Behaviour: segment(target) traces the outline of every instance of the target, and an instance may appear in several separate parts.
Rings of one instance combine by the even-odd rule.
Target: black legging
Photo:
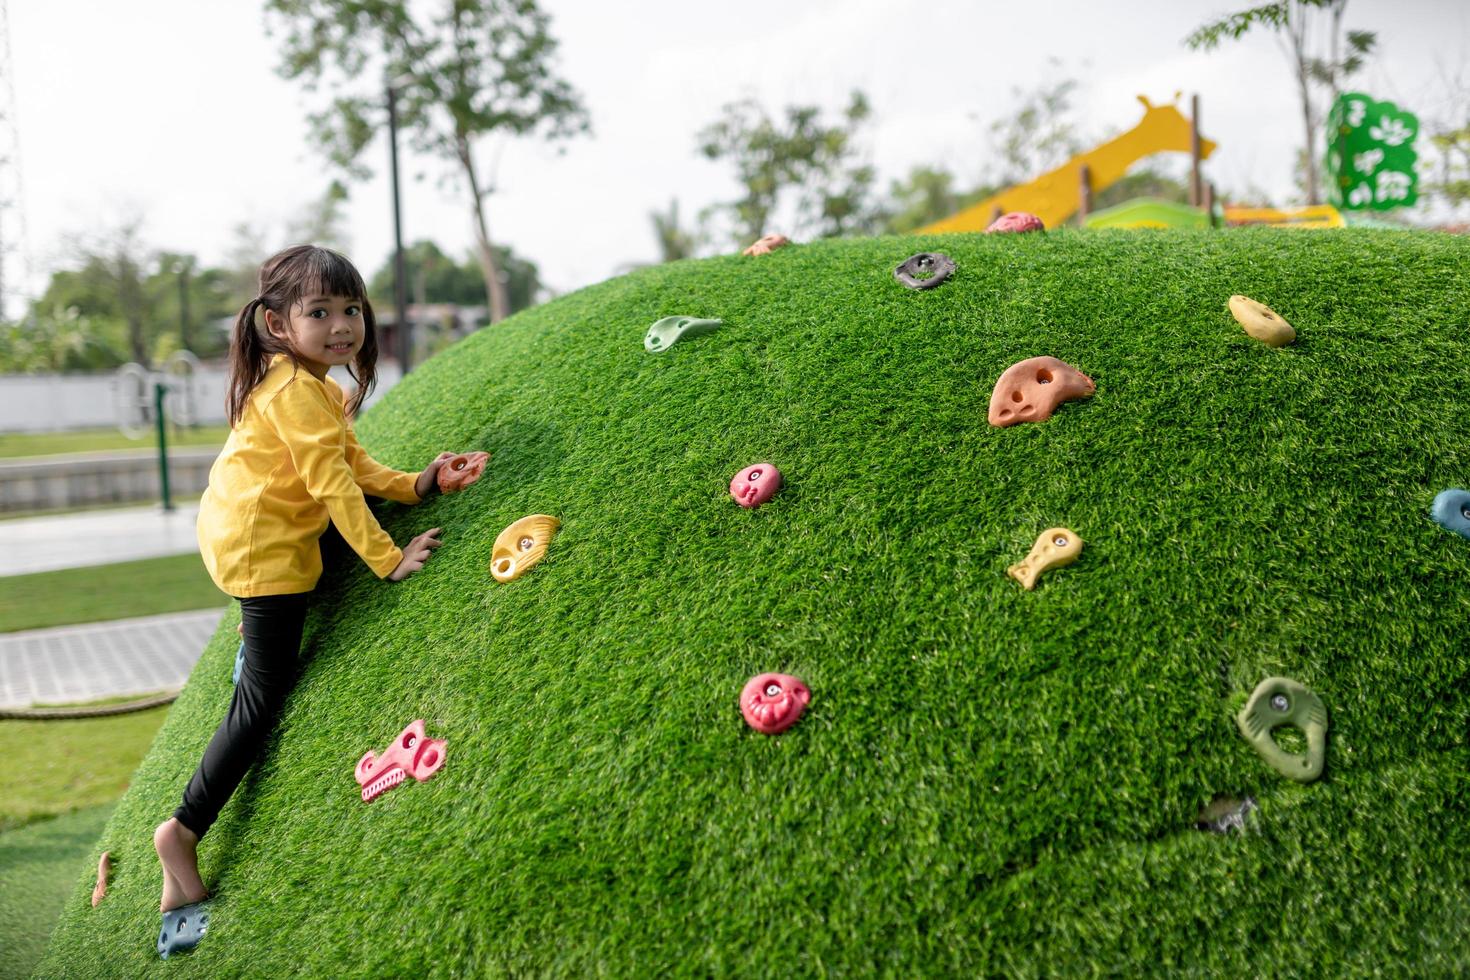
[[[183,801],[173,814],[182,824],[202,839],[258,754],[276,723],[280,710],[297,679],[298,658],[311,592],[240,598],[245,647],[244,664],[225,718],[221,721],[183,795]],[[334,526],[330,525],[319,541],[324,565],[337,563],[348,549]]]

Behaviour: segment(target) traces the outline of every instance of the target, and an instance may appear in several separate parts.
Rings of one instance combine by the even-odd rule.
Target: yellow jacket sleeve
[[[422,501],[414,489],[419,474],[398,471],[382,465],[370,456],[356,439],[353,429],[349,423],[346,432],[346,446],[345,457],[357,484],[365,493],[410,505],[418,504]]]
[[[340,404],[333,409],[326,386],[298,377],[271,399],[264,413],[287,447],[291,460],[311,497],[325,506],[338,532],[380,578],[390,575],[400,562],[403,554],[371,513],[347,456],[347,443],[357,444],[345,422]]]

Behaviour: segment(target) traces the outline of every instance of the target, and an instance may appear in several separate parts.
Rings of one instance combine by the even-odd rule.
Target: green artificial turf
[[[195,553],[0,578],[0,633],[226,606],[230,600],[214,585],[199,555]]]
[[[303,645],[303,675],[273,739],[201,847],[201,872],[217,897],[207,941],[166,965],[153,958],[158,892],[149,833],[171,810],[229,700],[234,620],[223,623],[101,838],[129,867],[100,911],[69,904],[38,975],[385,975],[1130,974],[1166,969],[1205,974],[1466,973],[1469,944],[1470,543],[1427,519],[1436,492],[1470,483],[1470,333],[1463,287],[1470,241],[1425,233],[1258,231],[1069,233],[844,240],[649,268],[575,293],[476,334],[418,368],[359,422],[361,440],[384,463],[415,470],[441,449],[492,451],[486,477],[464,493],[382,512],[396,540],[438,525],[445,545],[406,583],[382,583],[357,564],[325,581]],[[1322,697],[1331,718],[1326,775],[1308,786],[1276,776],[1238,733],[1232,716],[1262,678],[1292,676]],[[1098,390],[1043,424],[987,426],[991,386],[1010,363],[1046,353],[1088,372]],[[417,717],[448,746],[443,770],[363,805],[352,768]],[[741,721],[736,695],[760,671],[797,673],[814,692],[807,715],[783,736],[759,736]],[[542,565],[506,586],[486,574],[495,535],[533,512],[564,522]],[[1052,525],[1069,526],[1087,542],[1080,559],[1026,591],[1004,573]],[[1234,292],[1265,302],[1296,325],[1297,344],[1274,351],[1247,337],[1225,309]],[[1198,809],[1219,792],[1257,800],[1249,833],[1221,838],[1192,829]],[[945,250],[959,263],[952,281],[919,293],[893,281],[892,267],[917,250]],[[777,464],[787,481],[775,500],[751,512],[730,501],[730,477],[758,460]],[[641,346],[647,325],[670,314],[723,318],[720,329],[654,356]]]
[[[72,892],[76,868],[89,861],[93,869],[94,883],[99,852],[92,848],[114,806],[111,801],[20,829],[0,832],[0,980],[20,980],[27,977],[40,960],[63,905]],[[85,904],[90,910],[90,888]]]

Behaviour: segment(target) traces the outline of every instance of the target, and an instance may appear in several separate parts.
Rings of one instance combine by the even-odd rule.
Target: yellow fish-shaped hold
[[[491,575],[501,583],[512,581],[536,565],[544,555],[552,538],[562,524],[556,517],[542,514],[535,514],[519,519],[501,532],[494,542],[490,567]]]
[[[1020,562],[1009,567],[1006,572],[1028,590],[1033,589],[1036,580],[1042,572],[1068,565],[1074,562],[1081,553],[1083,542],[1075,532],[1063,527],[1054,527],[1043,531],[1028,555]]]
[[[1274,348],[1287,345],[1295,340],[1296,332],[1289,322],[1265,305],[1242,295],[1232,295],[1228,303],[1231,313],[1247,334]]]

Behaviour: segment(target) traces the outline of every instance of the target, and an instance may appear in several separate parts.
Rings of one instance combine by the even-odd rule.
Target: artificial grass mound
[[[1470,242],[1429,233],[1246,231],[853,239],[648,268],[537,307],[457,344],[415,371],[359,422],[362,442],[386,464],[415,469],[442,448],[492,450],[487,476],[467,492],[382,514],[396,540],[441,525],[445,543],[420,574],[393,586],[357,564],[325,581],[303,645],[303,674],[271,744],[201,847],[201,872],[216,896],[209,937],[164,965],[153,954],[159,886],[150,830],[171,811],[229,699],[234,618],[222,625],[99,841],[130,868],[95,912],[83,870],[39,974],[368,975],[1130,972],[1162,967],[1218,973],[1470,970],[1469,542],[1429,522],[1434,494],[1470,482],[1470,344],[1462,289]],[[1322,697],[1331,717],[1326,775],[1308,786],[1278,777],[1237,732],[1232,715],[1263,677],[1291,675]],[[991,386],[1010,363],[1042,353],[1091,375],[1098,392],[1043,423],[996,429],[985,424]],[[444,769],[363,805],[352,768],[417,717],[447,745]],[[802,676],[814,700],[793,730],[766,738],[743,724],[735,699],[747,677],[769,669]],[[532,512],[563,520],[543,564],[506,586],[488,576],[489,547],[501,528]],[[1024,591],[1004,573],[1051,525],[1071,526],[1087,543],[1080,560]],[[1245,336],[1225,308],[1234,292],[1266,302],[1298,328],[1294,346],[1274,351]],[[1249,832],[1220,838],[1191,828],[1214,793],[1249,794],[1260,804]],[[938,289],[913,293],[892,280],[892,267],[921,248],[950,253],[959,271]],[[672,313],[724,318],[719,330],[652,356],[641,347],[647,325]],[[786,487],[754,512],[729,500],[730,476],[757,460],[780,466]]]

